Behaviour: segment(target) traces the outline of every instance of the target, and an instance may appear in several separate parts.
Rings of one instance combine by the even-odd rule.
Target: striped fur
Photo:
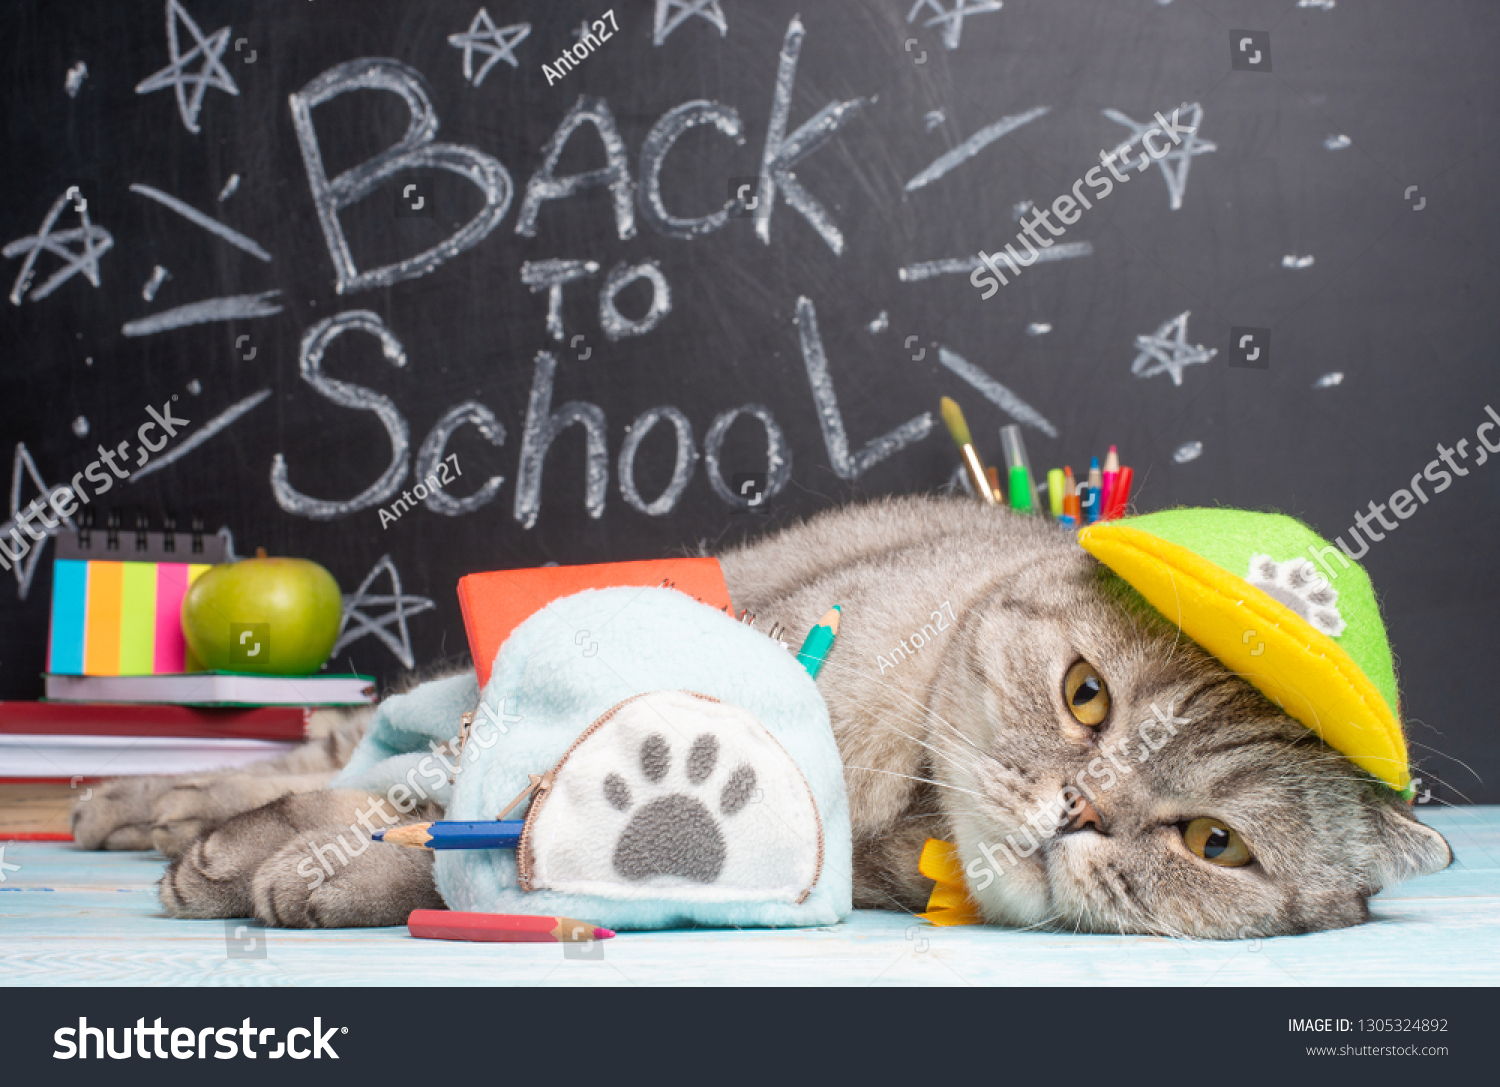
[[[1452,856],[1441,836],[1413,820],[1407,807],[1190,642],[1062,533],[1044,522],[969,502],[903,498],[828,513],[771,540],[722,556],[736,603],[799,634],[832,602],[845,606],[840,635],[820,678],[844,761],[854,823],[857,905],[918,910],[931,887],[917,872],[917,855],[928,836],[954,841],[987,919],[1009,925],[1226,938],[1313,931],[1358,923],[1367,917],[1366,898],[1385,885],[1446,866]],[[1187,852],[1178,824],[1199,816],[1224,820],[1249,842],[1257,861],[1243,868],[1218,868]],[[1092,664],[1108,683],[1113,709],[1099,730],[1077,724],[1061,699],[1064,674],[1080,658]],[[1081,799],[1091,799],[1105,830],[1057,833],[1057,826]],[[917,648],[910,632],[934,630],[940,610],[957,619]],[[910,651],[894,666],[891,648],[905,638]]]

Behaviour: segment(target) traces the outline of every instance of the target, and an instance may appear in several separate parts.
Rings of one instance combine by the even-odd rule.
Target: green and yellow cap
[[[1086,526],[1078,532],[1079,543],[1143,596],[1162,615],[1332,747],[1409,799],[1413,796],[1407,748],[1401,724],[1393,658],[1373,588],[1364,569],[1301,522],[1284,515],[1225,509],[1183,508]]]

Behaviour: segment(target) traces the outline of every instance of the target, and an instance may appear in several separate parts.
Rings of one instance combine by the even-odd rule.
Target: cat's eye
[[[1254,859],[1248,847],[1238,833],[1217,820],[1210,818],[1197,818],[1186,823],[1182,830],[1184,841],[1190,851],[1213,864],[1224,867],[1239,867],[1248,864]]]
[[[1063,688],[1064,700],[1075,719],[1086,726],[1097,727],[1103,723],[1110,709],[1110,697],[1106,685],[1092,665],[1080,660],[1071,667],[1065,676]]]

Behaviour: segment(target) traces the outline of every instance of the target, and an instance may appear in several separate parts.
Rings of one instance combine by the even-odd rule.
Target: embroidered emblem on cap
[[[1295,612],[1319,631],[1332,637],[1338,637],[1345,629],[1345,621],[1336,606],[1338,593],[1319,573],[1316,565],[1306,558],[1292,558],[1278,564],[1267,554],[1253,554],[1246,580]]]

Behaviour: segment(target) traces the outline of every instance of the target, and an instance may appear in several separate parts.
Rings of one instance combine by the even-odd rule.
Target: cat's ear
[[[1384,801],[1374,804],[1376,835],[1374,864],[1370,876],[1372,893],[1409,879],[1443,870],[1453,861],[1453,855],[1450,846],[1440,833],[1416,820],[1405,804]]]

